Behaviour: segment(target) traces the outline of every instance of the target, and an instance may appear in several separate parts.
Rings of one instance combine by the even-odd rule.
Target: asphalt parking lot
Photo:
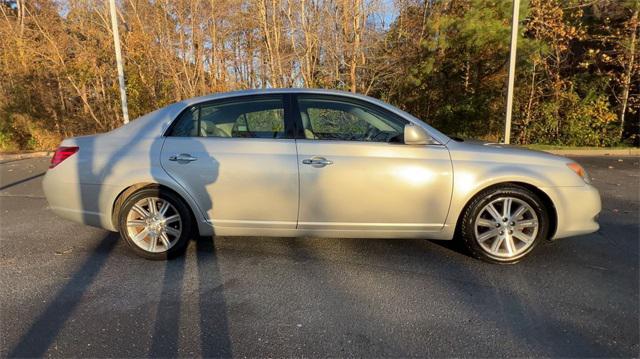
[[[152,262],[135,257],[115,234],[62,220],[49,211],[40,187],[49,159],[27,159],[0,164],[0,356],[106,357],[233,356],[240,357],[405,356],[552,356],[627,357],[640,355],[639,312],[640,170],[639,157],[577,157],[591,174],[604,199],[599,233],[561,240],[539,247],[532,257],[514,266],[489,265],[468,257],[448,243],[416,240],[289,239],[283,238],[201,238],[192,242],[184,258],[166,262]]]

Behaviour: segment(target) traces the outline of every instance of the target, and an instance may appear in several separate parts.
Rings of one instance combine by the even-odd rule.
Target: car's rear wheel
[[[119,214],[119,230],[121,235],[137,255],[148,259],[159,260],[171,258],[182,253],[186,247],[191,236],[192,220],[189,210],[182,200],[174,193],[157,188],[142,188],[131,195],[124,201]]]
[[[529,254],[541,240],[547,237],[549,228],[549,216],[544,204],[536,194],[526,188],[515,185],[503,185],[484,190],[474,198],[466,208],[463,214],[461,226],[461,236],[467,250],[475,257],[493,263],[515,263]]]

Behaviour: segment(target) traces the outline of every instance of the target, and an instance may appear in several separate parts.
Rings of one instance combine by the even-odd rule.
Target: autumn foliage
[[[389,101],[454,136],[500,140],[503,128],[511,11],[511,0],[276,0],[117,0],[130,115],[134,118],[181,99],[212,93],[239,89],[273,87],[322,87],[358,92]],[[512,139],[517,142],[601,146],[638,142],[640,69],[637,53],[639,0],[522,0]],[[64,137],[108,131],[122,124],[110,18],[107,1],[0,0],[0,150],[51,149]]]

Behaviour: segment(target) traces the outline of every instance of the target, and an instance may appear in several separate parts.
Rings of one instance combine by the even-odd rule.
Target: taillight
[[[55,167],[69,157],[79,151],[79,147],[75,146],[70,146],[68,147],[58,147],[55,152],[51,160],[50,164],[49,169],[51,169]]]

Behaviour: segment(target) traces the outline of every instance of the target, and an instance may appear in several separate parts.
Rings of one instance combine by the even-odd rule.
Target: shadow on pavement
[[[213,237],[202,237],[197,239],[196,248],[199,304],[200,320],[201,357],[230,357],[232,353],[227,312],[227,307],[224,295],[224,284],[220,270]]]
[[[202,237],[195,240],[196,250],[198,294],[199,323],[187,323],[183,325],[199,325],[201,357],[230,357],[232,354],[228,323],[226,302],[224,298],[224,284],[220,270],[214,242],[212,237]],[[182,256],[166,262],[162,292],[158,305],[149,357],[173,357],[180,356],[180,334],[187,330],[180,325],[185,266],[186,257]]]
[[[531,263],[535,258],[515,265],[497,265],[480,262],[470,264],[452,263],[441,268],[443,277],[448,276],[464,280],[450,280],[444,290],[453,290],[458,294],[454,295],[458,300],[457,306],[465,308],[470,315],[477,316],[483,323],[492,323],[504,337],[503,342],[511,341],[525,353],[535,356],[568,357],[586,357],[595,355],[615,356],[620,355],[600,343],[586,331],[544,306],[540,301],[540,283],[544,282],[544,278],[554,274],[542,272],[537,263]],[[432,241],[442,248],[459,253],[464,253],[462,246],[456,241]],[[409,241],[405,250],[429,253],[428,242]],[[492,350],[496,356],[509,351],[506,346],[499,345]],[[460,321],[459,327],[464,328],[468,324]],[[531,277],[532,272],[539,272],[538,276]],[[540,243],[543,247],[549,243]],[[510,355],[518,356],[517,352]],[[381,256],[380,261],[385,261]]]
[[[165,265],[163,285],[160,300],[157,307],[154,330],[149,356],[154,358],[161,357],[174,357],[178,356],[180,332],[180,321],[181,297],[183,285],[183,280],[185,268],[185,257],[184,255],[172,260],[166,261]]]
[[[42,173],[28,177],[0,187],[0,191],[10,188],[15,186],[29,181],[40,177],[45,175],[46,172],[42,172]]]
[[[71,278],[56,294],[53,300],[42,313],[38,316],[29,329],[20,339],[18,343],[10,353],[8,357],[40,357],[45,353],[58,334],[81,301],[83,296],[105,264],[118,241],[116,233],[110,233],[101,240],[84,262],[75,272]]]

